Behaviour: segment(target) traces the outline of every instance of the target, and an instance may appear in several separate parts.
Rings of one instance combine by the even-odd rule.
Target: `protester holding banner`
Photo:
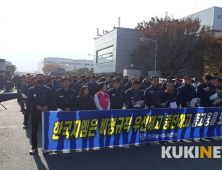
[[[94,101],[92,97],[89,93],[89,87],[85,85],[85,86],[82,87],[80,91],[79,96],[77,96],[77,110],[95,110],[95,106]]]
[[[191,103],[190,103],[193,98],[196,98],[196,93],[195,88],[190,84],[192,84],[192,80],[191,77],[187,76],[184,77],[185,85],[180,87],[178,90],[177,96],[177,100],[179,107],[181,104],[181,107],[189,107]]]
[[[64,111],[72,111],[76,110],[77,97],[77,93],[73,90],[69,88],[71,81],[70,79],[65,77],[66,78],[62,78],[62,88],[58,89],[55,94],[55,98],[56,106],[60,109]]]
[[[213,105],[213,100],[210,100],[210,96],[214,95],[216,92],[215,86],[212,84],[211,83],[212,77],[210,75],[206,75],[204,79],[204,83],[199,84],[197,88],[197,97],[200,98],[200,106],[203,107],[212,107]]]
[[[98,110],[110,110],[110,102],[109,95],[106,93],[105,93],[107,89],[107,87],[105,83],[99,83],[99,84],[97,88],[97,89],[99,92],[95,94],[94,99],[95,104]]]
[[[144,94],[145,98],[145,102],[146,106],[152,109],[157,108],[161,108],[166,106],[164,105],[162,105],[161,100],[162,95],[162,91],[160,87],[158,86],[159,78],[156,76],[155,76],[151,78],[151,86],[146,89]]]
[[[30,88],[28,93],[27,100],[28,104],[30,107],[32,116],[31,117],[32,130],[31,139],[32,143],[32,147],[30,151],[30,154],[35,154],[33,153],[37,152],[37,144],[38,140],[37,137],[38,127],[41,121],[41,112],[45,112],[46,110],[50,110],[53,106],[54,96],[52,90],[44,85],[45,78],[43,74],[37,74],[36,77],[37,82],[37,86],[33,87]]]
[[[133,107],[138,104],[136,103],[141,100],[145,100],[144,99],[143,91],[139,90],[140,86],[141,86],[141,82],[139,81],[133,81],[132,83],[132,87],[125,92],[125,96],[124,98],[125,104],[126,104],[128,109],[143,108],[145,107],[144,102],[140,103],[140,107]]]
[[[120,84],[121,80],[117,78],[113,79],[113,88],[112,88],[106,92],[109,94],[110,102],[111,104],[110,109],[122,109],[124,102],[124,91],[122,90],[120,90]]]

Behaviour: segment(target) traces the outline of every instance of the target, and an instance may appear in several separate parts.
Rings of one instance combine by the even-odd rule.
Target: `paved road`
[[[99,150],[81,151],[52,152],[48,155],[43,155],[41,151],[41,142],[39,142],[38,154],[33,155],[29,155],[29,150],[31,149],[30,140],[30,129],[26,130],[22,129],[23,116],[19,110],[20,110],[15,100],[4,102],[4,104],[8,109],[6,112],[0,105],[0,170],[33,170],[37,169],[44,170],[48,169],[53,170],[149,170],[147,169],[156,170],[154,169],[161,170],[183,170],[219,169],[221,170],[222,164],[222,159],[165,159],[161,159],[161,145],[154,144],[148,146],[146,145],[131,146],[128,150],[122,147],[108,148],[103,148]],[[222,138],[209,141],[197,142],[185,142],[181,144],[179,143],[168,143],[164,146],[180,145],[187,146],[193,145],[198,146],[202,145],[205,146],[218,146],[222,145]],[[41,134],[39,130],[39,139],[41,139]]]

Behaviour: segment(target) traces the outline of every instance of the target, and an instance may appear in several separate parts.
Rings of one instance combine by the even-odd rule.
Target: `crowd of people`
[[[178,108],[191,107],[191,100],[195,98],[200,98],[195,104],[196,107],[219,107],[222,105],[221,101],[215,103],[216,99],[212,100],[209,98],[217,92],[218,98],[222,98],[222,79],[221,79],[207,75],[204,77],[202,82],[196,83],[188,76],[184,77],[183,82],[178,78],[172,79],[171,77],[167,77],[167,81],[160,83],[159,79],[156,75],[150,78],[146,76],[142,78],[135,76],[130,79],[129,80],[127,75],[122,78],[112,75],[108,78],[97,76],[86,77],[84,76],[69,76],[65,77],[57,76],[46,76],[42,74],[39,74],[35,76],[26,75],[21,77],[17,76],[13,78],[13,82],[19,94],[21,92],[23,97],[18,100],[19,105],[21,106],[21,110],[24,114],[24,128],[28,128],[29,115],[31,115],[32,139],[32,148],[30,151],[31,155],[37,151],[37,135],[38,127],[41,122],[41,112],[49,110],[67,111],[88,110],[94,110],[127,109],[141,109],[148,108],[152,109],[159,108],[169,108],[171,103],[176,103]]]

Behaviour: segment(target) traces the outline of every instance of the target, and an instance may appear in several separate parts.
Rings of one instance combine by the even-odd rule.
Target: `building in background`
[[[92,69],[93,67],[93,60],[78,60],[63,58],[51,57],[47,57],[49,58],[45,58],[41,60],[38,64],[37,71],[39,73],[43,73],[42,68],[46,65],[52,63],[57,63],[63,66],[66,71],[70,71],[77,70],[80,68],[85,68]]]
[[[222,8],[218,7],[213,7],[197,12],[188,16],[181,18],[180,20],[188,18],[194,18],[192,19],[199,18],[201,22],[201,25],[207,25],[211,27],[214,31],[216,36],[222,36]]]
[[[0,70],[6,70],[6,60],[4,59],[0,59]]]
[[[132,50],[136,48],[140,43],[141,34],[136,30],[134,29],[124,28],[118,27],[113,30],[103,35],[95,39],[94,46],[94,73],[110,73],[114,72],[119,73],[123,73],[124,66],[125,67],[130,66],[131,64],[132,59],[130,55],[132,52]]]
[[[111,72],[123,73],[124,68],[131,67],[131,63],[132,59],[130,55],[133,51],[140,43],[140,39],[142,36],[137,30],[133,29],[117,27],[113,30],[109,32],[106,31],[104,35],[100,35],[95,39],[94,44],[94,73],[113,73]],[[194,18],[194,19],[198,17],[201,21],[201,25],[206,25],[210,26],[217,36],[222,36],[222,8],[216,7],[211,7],[211,8],[201,11],[180,19],[185,19],[189,17]],[[204,68],[197,71],[199,72],[192,73],[193,75],[197,74],[202,76]],[[184,75],[187,75],[187,72],[184,72]],[[155,72],[151,70],[152,74]],[[149,68],[146,69],[150,70]]]

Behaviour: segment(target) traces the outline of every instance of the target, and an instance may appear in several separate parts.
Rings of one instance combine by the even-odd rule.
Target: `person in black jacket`
[[[30,107],[32,116],[31,115],[32,132],[31,137],[32,145],[32,149],[30,150],[30,154],[34,154],[37,150],[37,144],[38,140],[37,137],[38,127],[41,121],[41,117],[42,113],[40,112],[45,112],[45,111],[50,109],[53,105],[54,99],[53,101],[54,96],[52,90],[44,85],[45,78],[43,74],[37,74],[36,77],[37,82],[37,86],[33,87],[30,88],[28,92],[27,99],[27,103]]]
[[[85,85],[84,87],[83,85],[79,93],[79,96],[77,96],[77,110],[95,110],[95,106],[93,98],[90,94],[89,91],[89,87]]]
[[[170,105],[170,103],[177,102],[177,96],[175,92],[174,94],[174,86],[173,82],[167,82],[166,86],[166,90],[162,93],[162,103],[166,103],[165,106],[165,107],[169,107]]]
[[[97,89],[98,83],[97,85],[95,76],[91,76],[91,81],[86,85],[90,88],[89,89],[91,96],[93,96],[98,92]]]
[[[194,98],[196,98],[196,93],[195,88],[190,84],[192,84],[192,80],[191,77],[187,76],[184,77],[185,85],[180,87],[179,88],[177,94],[177,100],[179,107],[181,104],[181,107],[189,107],[190,105],[191,100]]]
[[[151,78],[151,86],[146,89],[144,94],[145,98],[145,102],[146,106],[152,109],[157,108],[162,108],[163,106],[161,104],[162,91],[160,87],[158,86],[159,78],[156,76],[155,76]]]
[[[139,81],[134,81],[133,80],[132,87],[125,92],[124,101],[127,106],[128,109],[138,109],[138,107],[134,107],[135,104],[136,106],[136,102],[140,100],[144,100],[144,96],[143,93],[144,95],[143,91],[139,90],[140,85],[141,87],[141,82]],[[139,104],[141,105],[141,108],[144,108],[145,104],[144,106],[144,103]]]
[[[149,80],[149,78],[150,77],[146,76],[143,81],[142,85],[144,89],[144,90],[151,86],[151,84]]]
[[[66,78],[62,78],[62,88],[58,89],[55,94],[55,99],[56,105],[58,108],[63,110],[64,111],[75,111],[76,109],[77,95],[76,91],[73,90],[69,88],[71,81],[70,79],[65,77]]]
[[[197,97],[201,99],[200,102],[200,106],[203,107],[212,107],[213,105],[213,100],[210,100],[210,96],[215,94],[216,92],[215,86],[212,84],[211,83],[212,78],[211,75],[206,75],[204,79],[204,83],[199,84],[197,88]]]
[[[27,100],[25,98],[26,104],[26,109],[24,114],[24,118],[23,127],[25,130],[28,126],[28,124],[29,116],[31,112],[30,107],[28,104]],[[35,77],[31,77],[30,84],[28,84],[25,88],[23,92],[23,93],[27,98],[28,92],[30,88],[35,86],[35,80],[36,78]]]
[[[110,102],[110,109],[122,109],[124,102],[124,90],[120,90],[120,84],[121,80],[117,78],[116,78],[114,79],[113,80],[113,88],[110,89],[106,92],[109,94]]]
[[[179,78],[175,78],[174,90],[174,94],[175,92],[177,95],[178,88],[182,86],[181,85]]]
[[[166,90],[166,86],[167,82],[171,82],[172,81],[172,77],[168,76],[167,79],[167,81],[163,84],[161,88],[162,88],[162,91],[165,91]]]

